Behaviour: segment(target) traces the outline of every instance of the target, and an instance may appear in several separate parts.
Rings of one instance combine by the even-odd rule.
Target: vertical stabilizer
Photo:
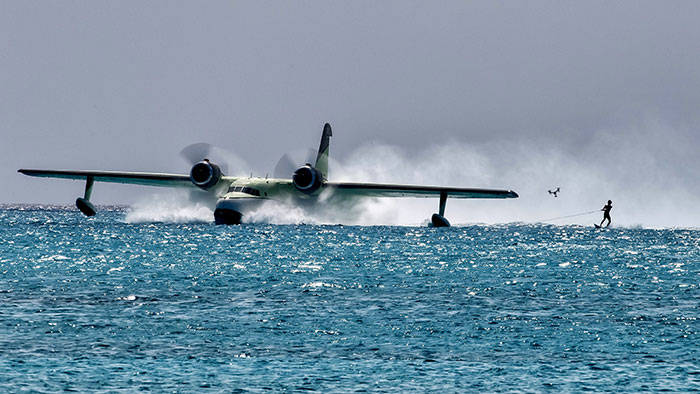
[[[328,163],[329,151],[330,137],[332,136],[332,132],[330,124],[326,123],[324,127],[319,148],[316,160],[315,167],[322,175],[324,179],[328,179]]]

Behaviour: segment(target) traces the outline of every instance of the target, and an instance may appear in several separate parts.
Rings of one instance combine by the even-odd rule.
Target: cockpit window
[[[229,194],[231,192],[239,192],[256,196],[260,196],[261,194],[259,190],[253,188],[241,186],[231,186],[228,190]]]
[[[241,191],[244,193],[253,195],[258,196],[260,196],[260,191],[256,189],[248,187],[243,187]]]

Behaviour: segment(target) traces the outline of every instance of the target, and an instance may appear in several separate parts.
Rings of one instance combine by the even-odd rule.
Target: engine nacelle
[[[205,190],[209,189],[216,185],[220,181],[222,174],[220,167],[206,159],[195,164],[190,171],[190,180],[197,186]]]
[[[310,194],[314,192],[320,188],[322,184],[322,177],[321,173],[314,168],[309,165],[304,165],[306,166],[301,167],[295,171],[292,178],[294,186],[300,191],[305,193]]]

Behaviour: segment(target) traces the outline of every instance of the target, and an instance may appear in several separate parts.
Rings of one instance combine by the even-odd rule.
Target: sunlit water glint
[[[25,207],[0,209],[0,386],[5,390],[48,390],[140,389],[185,391],[246,389],[384,390],[611,390],[700,389],[700,231],[614,228],[600,232],[587,227],[518,224],[431,229],[423,227],[282,225],[256,224],[229,227],[203,223],[127,221],[123,210],[107,210],[88,220],[72,209]]]

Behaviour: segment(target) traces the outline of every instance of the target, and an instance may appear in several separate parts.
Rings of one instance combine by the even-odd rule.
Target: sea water
[[[602,231],[587,227],[532,224],[470,225],[437,229],[418,227],[254,224],[228,227],[205,223],[127,223],[122,209],[102,210],[95,218],[84,218],[72,208],[7,206],[0,210],[0,391],[116,390],[197,391],[271,390],[362,391],[591,391],[700,390],[700,231],[689,229],[614,228]]]

